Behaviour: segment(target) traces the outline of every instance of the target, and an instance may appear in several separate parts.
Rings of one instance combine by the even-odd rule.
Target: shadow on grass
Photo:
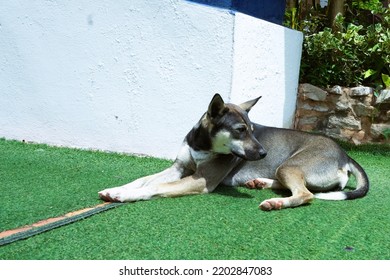
[[[367,143],[359,145],[357,145],[343,141],[335,139],[332,140],[334,140],[345,150],[348,152],[353,151],[370,153],[374,155],[379,155],[390,156],[390,144],[388,143],[381,143],[383,144],[377,143]]]
[[[238,188],[242,188],[240,187],[234,187],[222,185],[219,185],[214,191],[213,193],[224,196],[226,196],[238,198],[250,199],[254,197],[254,196],[247,193],[240,192]],[[281,197],[290,197],[291,195],[291,191],[287,190],[279,189],[272,189],[271,191],[276,195],[280,196]],[[348,184],[343,190],[340,188],[335,187],[334,189],[330,190],[330,192],[334,191],[345,191],[345,192],[354,190],[356,189],[354,185],[352,185]],[[256,191],[260,191],[262,190],[258,190]]]
[[[253,196],[246,193],[243,193],[238,190],[237,187],[226,186],[224,185],[219,185],[214,191],[213,193],[220,194],[218,195],[228,196],[232,197],[249,199],[253,198]]]
[[[222,185],[220,185],[212,192],[220,195],[233,197],[249,199],[255,197],[247,193],[240,192],[238,188],[246,188],[241,186],[235,187],[228,186]],[[288,197],[291,196],[291,191],[287,190],[272,189],[271,191],[277,195],[284,197]],[[252,190],[255,191],[263,191],[259,189],[257,190]]]
[[[218,195],[228,196],[232,197],[250,199],[255,197],[254,196],[247,193],[241,192],[240,193],[239,188],[246,188],[244,187],[239,187],[241,186],[235,187],[227,186],[223,185],[219,185],[214,191],[213,193],[220,194]],[[281,190],[275,189],[277,190],[270,190],[275,194],[283,197],[287,197],[291,196],[291,192],[288,190]],[[255,191],[263,191],[261,190],[252,190]]]

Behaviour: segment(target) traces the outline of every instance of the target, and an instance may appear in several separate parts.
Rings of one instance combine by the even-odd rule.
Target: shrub
[[[324,10],[312,8],[311,12],[307,13],[305,18],[297,22],[297,17],[293,15],[291,10],[287,14],[287,25],[294,23],[296,29],[301,30],[304,34],[304,38],[300,76],[300,82],[310,83],[319,86],[326,87],[332,85],[354,86],[363,84],[377,88],[383,87],[382,76],[390,74],[390,13],[389,9],[376,6],[374,11],[370,11],[372,16],[368,21],[367,13],[359,12],[352,13],[352,12],[347,13],[345,17],[341,15],[337,16],[332,27],[327,23],[327,19],[324,15]],[[353,11],[362,11],[355,7]]]

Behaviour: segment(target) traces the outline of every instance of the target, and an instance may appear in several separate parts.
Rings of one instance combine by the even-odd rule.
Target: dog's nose
[[[260,150],[259,153],[260,159],[264,159],[262,158],[266,157],[267,153],[265,150]]]

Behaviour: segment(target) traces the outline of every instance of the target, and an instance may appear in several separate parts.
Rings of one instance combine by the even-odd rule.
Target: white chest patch
[[[191,148],[189,148],[192,159],[194,160],[196,164],[198,164],[205,161],[210,160],[212,157],[212,153],[205,151],[196,151]]]
[[[191,159],[191,150],[192,150],[188,144],[184,142],[177,156],[177,158],[181,161],[186,164],[190,163]]]

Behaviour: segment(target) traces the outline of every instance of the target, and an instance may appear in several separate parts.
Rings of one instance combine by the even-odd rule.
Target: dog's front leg
[[[200,194],[209,192],[209,188],[207,188],[207,180],[203,177],[201,177],[196,174],[183,178],[177,181],[163,184],[156,185],[155,192],[155,196],[162,197],[175,197],[187,195]]]
[[[171,167],[163,171],[156,174],[140,178],[130,183],[117,187],[106,189],[99,192],[100,198],[106,201],[110,201],[127,202],[141,200],[147,200],[151,198],[155,193],[153,186],[164,183],[178,180],[188,172],[182,164],[175,162]]]
[[[207,186],[206,179],[193,175],[178,180],[173,182],[162,183],[149,185],[141,188],[129,188],[121,187],[105,190],[99,193],[100,196],[103,200],[115,202],[131,202],[143,200],[148,200],[154,197],[173,197],[194,194],[199,194],[207,192],[206,184]]]
[[[156,185],[156,192],[155,196],[162,197],[174,197],[195,194],[211,193],[222,181],[237,163],[238,159],[228,155],[222,155],[217,158],[199,164],[196,172],[192,175],[170,183]]]
[[[195,173],[189,176],[183,177],[188,174],[188,169],[186,169],[179,164],[176,166],[177,170],[172,173],[176,175],[177,180],[170,180],[174,177],[169,170],[161,172],[158,176],[154,177],[148,179],[148,184],[141,188],[132,188],[120,187],[106,190],[100,193],[101,198],[107,201],[130,202],[141,200],[148,200],[154,197],[174,197],[195,194],[200,194],[212,192],[237,163],[237,159],[231,156],[220,156],[218,158],[199,164]]]

